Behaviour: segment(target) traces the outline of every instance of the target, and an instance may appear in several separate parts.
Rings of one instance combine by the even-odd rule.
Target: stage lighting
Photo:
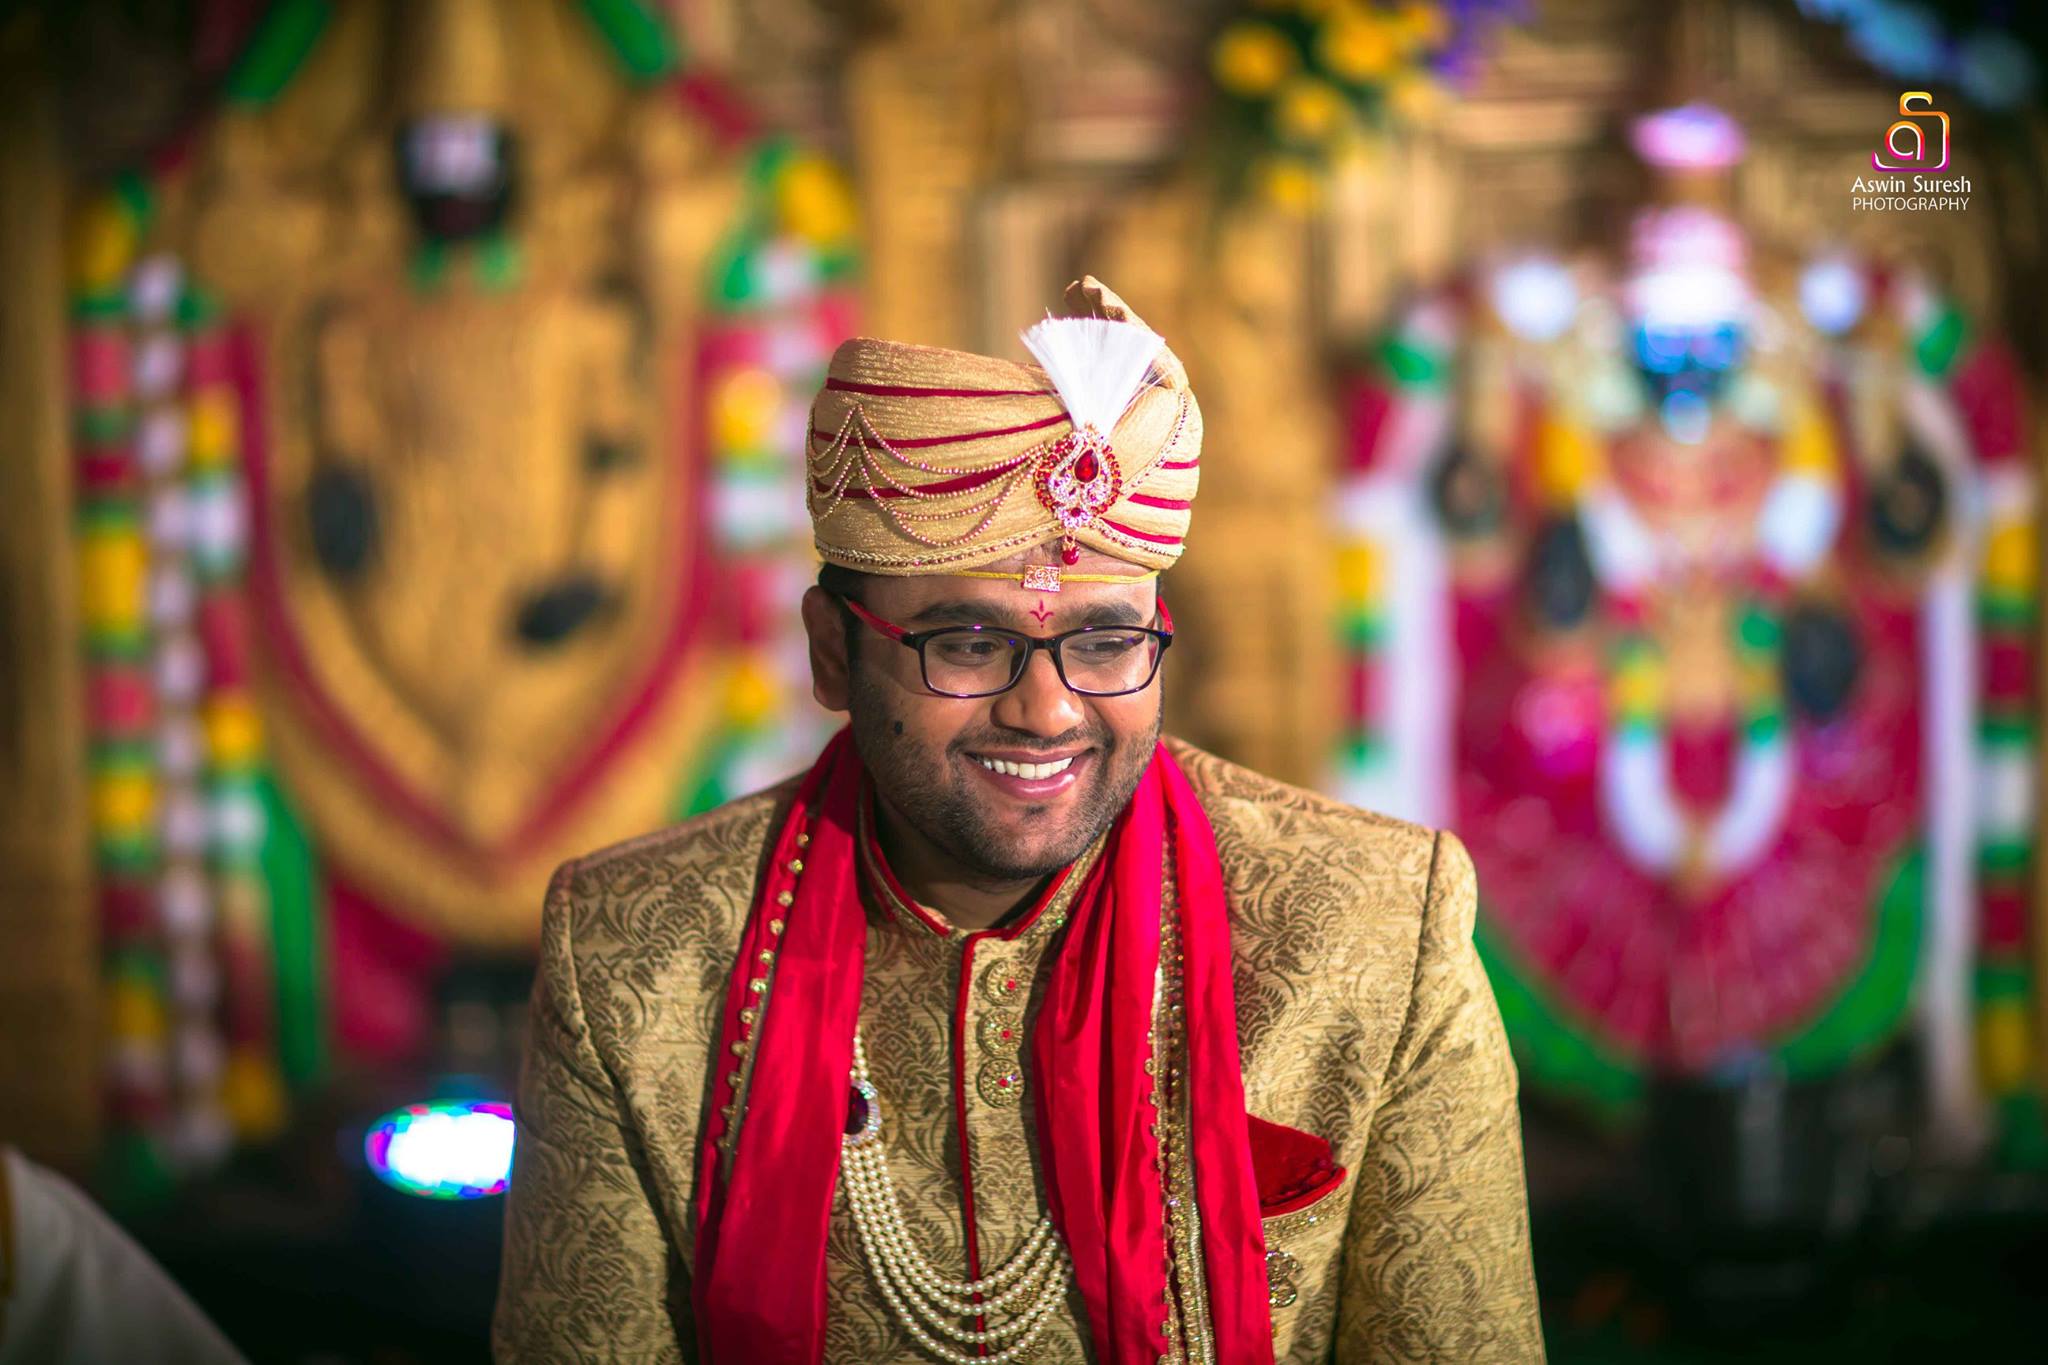
[[[365,1154],[372,1171],[390,1187],[419,1197],[439,1199],[475,1199],[503,1193],[509,1182],[514,1136],[510,1106],[502,1101],[438,1100],[407,1105],[384,1116],[371,1125],[365,1139]]]

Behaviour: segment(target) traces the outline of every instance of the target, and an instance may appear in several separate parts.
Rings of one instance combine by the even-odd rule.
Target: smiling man
[[[1182,551],[1199,471],[1201,419],[1178,360],[1110,292],[1086,279],[1024,339],[1038,366],[862,338],[841,346],[811,417],[808,496],[823,570],[802,604],[817,699],[851,719],[802,778],[562,868],[546,903],[495,1338],[501,1360],[681,1359],[740,1365],[915,1361],[1212,1362],[1540,1359],[1512,1063],[1470,938],[1477,892],[1457,838],[1354,810],[1159,737],[1174,621],[1157,577]]]

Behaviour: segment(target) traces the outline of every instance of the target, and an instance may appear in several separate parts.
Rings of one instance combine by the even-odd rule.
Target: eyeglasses
[[[1160,627],[1085,626],[1050,637],[1036,637],[999,627],[983,625],[952,626],[912,633],[871,613],[858,602],[841,595],[840,600],[857,617],[880,634],[918,652],[923,683],[932,693],[955,698],[976,698],[1001,694],[1021,681],[1034,650],[1046,649],[1062,682],[1075,693],[1092,696],[1116,696],[1140,691],[1149,685],[1173,636],[1172,618],[1162,597],[1158,602]]]

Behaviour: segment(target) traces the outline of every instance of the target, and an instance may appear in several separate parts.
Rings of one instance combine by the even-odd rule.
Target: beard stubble
[[[855,745],[879,793],[930,842],[975,875],[1000,882],[1042,878],[1071,865],[1116,818],[1131,798],[1158,743],[1162,719],[1157,713],[1147,733],[1119,740],[1104,727],[1073,730],[1049,742],[990,730],[955,737],[942,752],[933,753],[909,738],[917,732],[906,724],[903,735],[893,732],[900,715],[886,686],[856,667],[852,683],[849,709]],[[988,797],[969,786],[973,779],[952,760],[974,750],[991,748],[1064,749],[1083,743],[1095,751],[1081,790],[1054,840],[1029,854],[995,827],[985,814]],[[1042,807],[1026,814],[1027,825],[1063,818]]]

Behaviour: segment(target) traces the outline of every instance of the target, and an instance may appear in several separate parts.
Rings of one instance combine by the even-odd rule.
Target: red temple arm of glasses
[[[842,598],[849,609],[860,619],[889,638],[900,641],[909,633],[902,628],[878,617],[866,609],[858,602],[850,598]]]

